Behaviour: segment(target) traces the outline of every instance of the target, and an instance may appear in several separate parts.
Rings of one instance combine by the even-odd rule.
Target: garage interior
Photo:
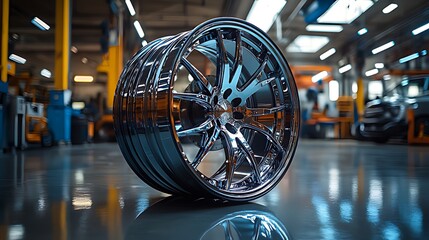
[[[49,0],[43,1],[1,0],[0,160],[0,239],[307,239],[425,239],[429,234],[429,176],[429,88],[429,2],[425,0],[173,0]],[[265,195],[248,202],[236,203],[219,200],[183,197],[157,191],[141,180],[127,164],[114,128],[115,91],[121,73],[130,58],[158,39],[190,31],[203,22],[217,17],[232,17],[246,20],[258,27],[270,37],[285,57],[293,75],[299,97],[299,138],[292,163],[278,185]],[[194,87],[195,75],[180,70],[174,78],[174,89],[185,92]],[[213,71],[213,61],[196,54],[188,57],[194,66],[209,79]],[[226,159],[210,152],[201,163],[202,167],[210,167]],[[150,144],[163,145],[162,140]],[[190,144],[199,145],[191,138]]]

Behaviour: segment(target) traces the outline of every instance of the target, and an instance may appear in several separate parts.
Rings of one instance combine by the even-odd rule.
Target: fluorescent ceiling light
[[[391,41],[383,45],[372,50],[372,52],[374,55],[379,53],[392,47],[396,44],[395,43],[394,41]]]
[[[358,31],[358,35],[363,35],[367,33],[368,32],[367,28],[363,28]]]
[[[77,47],[75,46],[71,46],[71,52],[75,53],[75,55],[78,51]]]
[[[394,10],[398,7],[398,5],[394,3],[392,3],[390,4],[381,11],[385,14],[388,14]]]
[[[330,101],[337,101],[339,97],[339,85],[338,81],[334,80],[333,80],[328,83],[329,88],[329,97]]]
[[[129,11],[131,16],[134,16],[136,13],[134,8],[131,2],[131,0],[125,0],[125,2]]]
[[[325,78],[329,75],[327,71],[323,71],[317,74],[312,77],[312,82],[315,83],[319,81],[324,79]]]
[[[410,55],[409,55],[400,59],[399,58],[399,63],[404,63],[410,61],[419,57],[419,53],[415,53]]]
[[[41,72],[41,76],[48,78],[51,78],[51,72],[50,71],[46,69],[42,69]]]
[[[348,64],[344,66],[339,68],[339,73],[344,73],[352,69],[352,66],[349,64]]]
[[[139,22],[136,20],[135,22],[134,20],[134,25],[137,32],[141,39],[142,38],[145,36],[145,35],[143,30]]]
[[[377,69],[373,69],[366,71],[365,74],[367,77],[372,76],[378,73],[380,71]]]
[[[412,32],[413,35],[417,35],[420,34],[420,33],[425,31],[429,29],[429,23],[428,23],[424,25],[423,25],[418,28],[414,29]]]
[[[340,25],[332,25],[314,24],[310,24],[306,26],[306,30],[308,31],[319,32],[341,32],[343,29],[344,28]]]
[[[147,44],[147,41],[145,40],[142,41],[142,45],[144,48]]]
[[[34,17],[31,21],[35,26],[44,31],[50,29],[50,26],[40,19],[38,17]]]
[[[15,54],[11,54],[9,57],[9,59],[17,63],[24,64],[26,63],[26,59],[22,57]]]
[[[384,68],[384,63],[375,63],[375,68],[380,69]]]
[[[321,49],[324,46],[329,42],[329,38],[325,36],[317,36],[301,35],[297,37],[296,37],[294,41],[287,47],[287,52],[291,52],[314,53]]]
[[[283,8],[286,3],[286,0],[255,0],[247,16],[246,21],[247,21],[255,25],[264,31],[268,32],[278,15]]]
[[[74,77],[74,81],[77,82],[87,82],[85,83],[93,82],[94,79],[93,76],[77,75]]]
[[[348,24],[352,22],[375,3],[371,0],[336,0],[326,12],[317,19],[317,22],[322,23],[335,23]]]
[[[421,52],[421,56],[423,56],[427,55],[427,50],[422,50]]]
[[[383,79],[386,80],[391,80],[391,75],[387,74],[383,76]]]
[[[332,48],[330,49],[324,53],[320,55],[320,59],[323,60],[324,60],[333,55],[336,51],[336,49],[334,48]]]

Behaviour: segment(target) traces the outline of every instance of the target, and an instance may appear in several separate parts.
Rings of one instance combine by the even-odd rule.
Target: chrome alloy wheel
[[[300,121],[298,96],[294,80],[286,61],[280,51],[264,32],[253,25],[241,20],[232,18],[216,18],[203,23],[191,31],[155,40],[139,51],[125,66],[117,86],[114,102],[114,123],[117,139],[125,159],[136,174],[149,185],[163,192],[221,199],[233,201],[248,201],[266,194],[279,182],[290,165],[297,145]],[[182,81],[187,75],[189,80]]]

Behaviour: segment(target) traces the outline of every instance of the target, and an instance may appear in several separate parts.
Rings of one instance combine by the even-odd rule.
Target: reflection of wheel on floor
[[[203,200],[198,200],[194,201],[187,199],[174,197],[165,199],[153,205],[139,215],[130,226],[126,233],[125,239],[129,240],[134,239],[199,239],[203,240],[220,239],[275,239],[282,240],[291,239],[285,227],[281,221],[265,207],[257,204],[243,204],[239,205]]]
[[[192,31],[155,40],[142,49],[129,61],[122,74],[117,87],[114,103],[114,122],[117,139],[125,158],[133,170],[147,183],[153,187],[164,192],[226,199],[236,201],[247,201],[258,197],[266,193],[280,181],[290,164],[298,141],[299,123],[299,103],[296,87],[290,69],[280,51],[265,33],[245,21],[231,18],[219,18],[205,22]],[[199,65],[202,61],[207,63],[203,69]],[[181,77],[188,75],[188,79],[183,82]]]

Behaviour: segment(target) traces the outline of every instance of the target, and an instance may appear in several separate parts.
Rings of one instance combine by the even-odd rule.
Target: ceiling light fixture
[[[412,33],[413,35],[417,35],[429,29],[429,23],[425,24],[413,30]]]
[[[324,79],[325,78],[329,75],[327,71],[323,71],[317,74],[312,77],[312,82],[315,83],[319,81]]]
[[[410,55],[409,55],[400,59],[399,58],[399,63],[402,63],[400,64],[410,61],[419,57],[419,53],[415,53]]]
[[[42,69],[40,74],[42,74],[40,75],[47,78],[51,78],[51,72],[50,71],[46,69]]]
[[[317,19],[317,22],[322,23],[333,23],[348,24],[352,22],[375,3],[371,0],[336,0],[326,12]]]
[[[297,37],[296,37],[294,41],[287,47],[287,51],[290,52],[313,53],[314,53],[318,51],[329,42],[329,38],[325,36],[315,36],[305,35],[301,35]]]
[[[380,71],[377,69],[373,69],[366,71],[365,74],[367,77],[372,76],[378,73]]]
[[[147,41],[145,40],[142,41],[142,45],[144,48],[147,44]]]
[[[43,21],[40,18],[36,17],[35,17],[31,20],[31,24],[32,23],[37,27],[42,30],[45,31],[50,29],[50,26]]]
[[[339,82],[335,80],[331,80],[328,85],[329,89],[329,100],[332,101],[337,101],[339,97]]]
[[[375,63],[375,68],[380,69],[384,68],[384,63]]]
[[[306,26],[306,30],[308,31],[317,32],[341,32],[343,29],[344,28],[340,25],[333,25],[315,24],[310,24]]]
[[[77,47],[75,46],[71,46],[71,50],[70,48],[71,52],[72,52],[76,54],[78,51]]]
[[[94,79],[93,76],[83,75],[76,75],[74,78],[74,82],[87,83],[93,82]]]
[[[391,75],[387,74],[383,76],[383,79],[386,80],[391,80]]]
[[[348,64],[344,66],[339,68],[339,73],[341,73],[341,74],[346,72],[352,69],[352,68],[351,64]]]
[[[330,49],[324,53],[320,55],[320,60],[324,60],[333,55],[334,53],[335,55],[336,49],[334,48],[332,48]]]
[[[246,21],[247,21],[255,25],[261,29],[266,32],[270,29],[278,15],[285,5],[287,1],[283,0],[272,0],[268,1],[264,0],[255,0],[247,16]]]
[[[360,35],[363,35],[367,33],[368,32],[367,28],[363,28],[361,29],[357,32],[359,36]]]
[[[381,11],[385,14],[388,14],[393,11],[398,7],[398,5],[394,3],[392,3],[390,4]]]
[[[26,59],[20,56],[15,54],[11,54],[9,57],[9,59],[15,62],[20,64],[24,64],[26,63]]]
[[[134,20],[134,25],[137,32],[141,39],[142,38],[145,36],[145,35],[143,30],[139,22],[136,20],[135,22]]]
[[[131,0],[125,0],[125,2],[129,11],[131,16],[134,16],[136,13],[134,8],[131,2]]]
[[[376,48],[372,50],[372,54],[374,54],[374,55],[379,53],[392,47],[396,44],[395,43],[394,41],[391,41],[383,45],[380,45],[382,46]]]

